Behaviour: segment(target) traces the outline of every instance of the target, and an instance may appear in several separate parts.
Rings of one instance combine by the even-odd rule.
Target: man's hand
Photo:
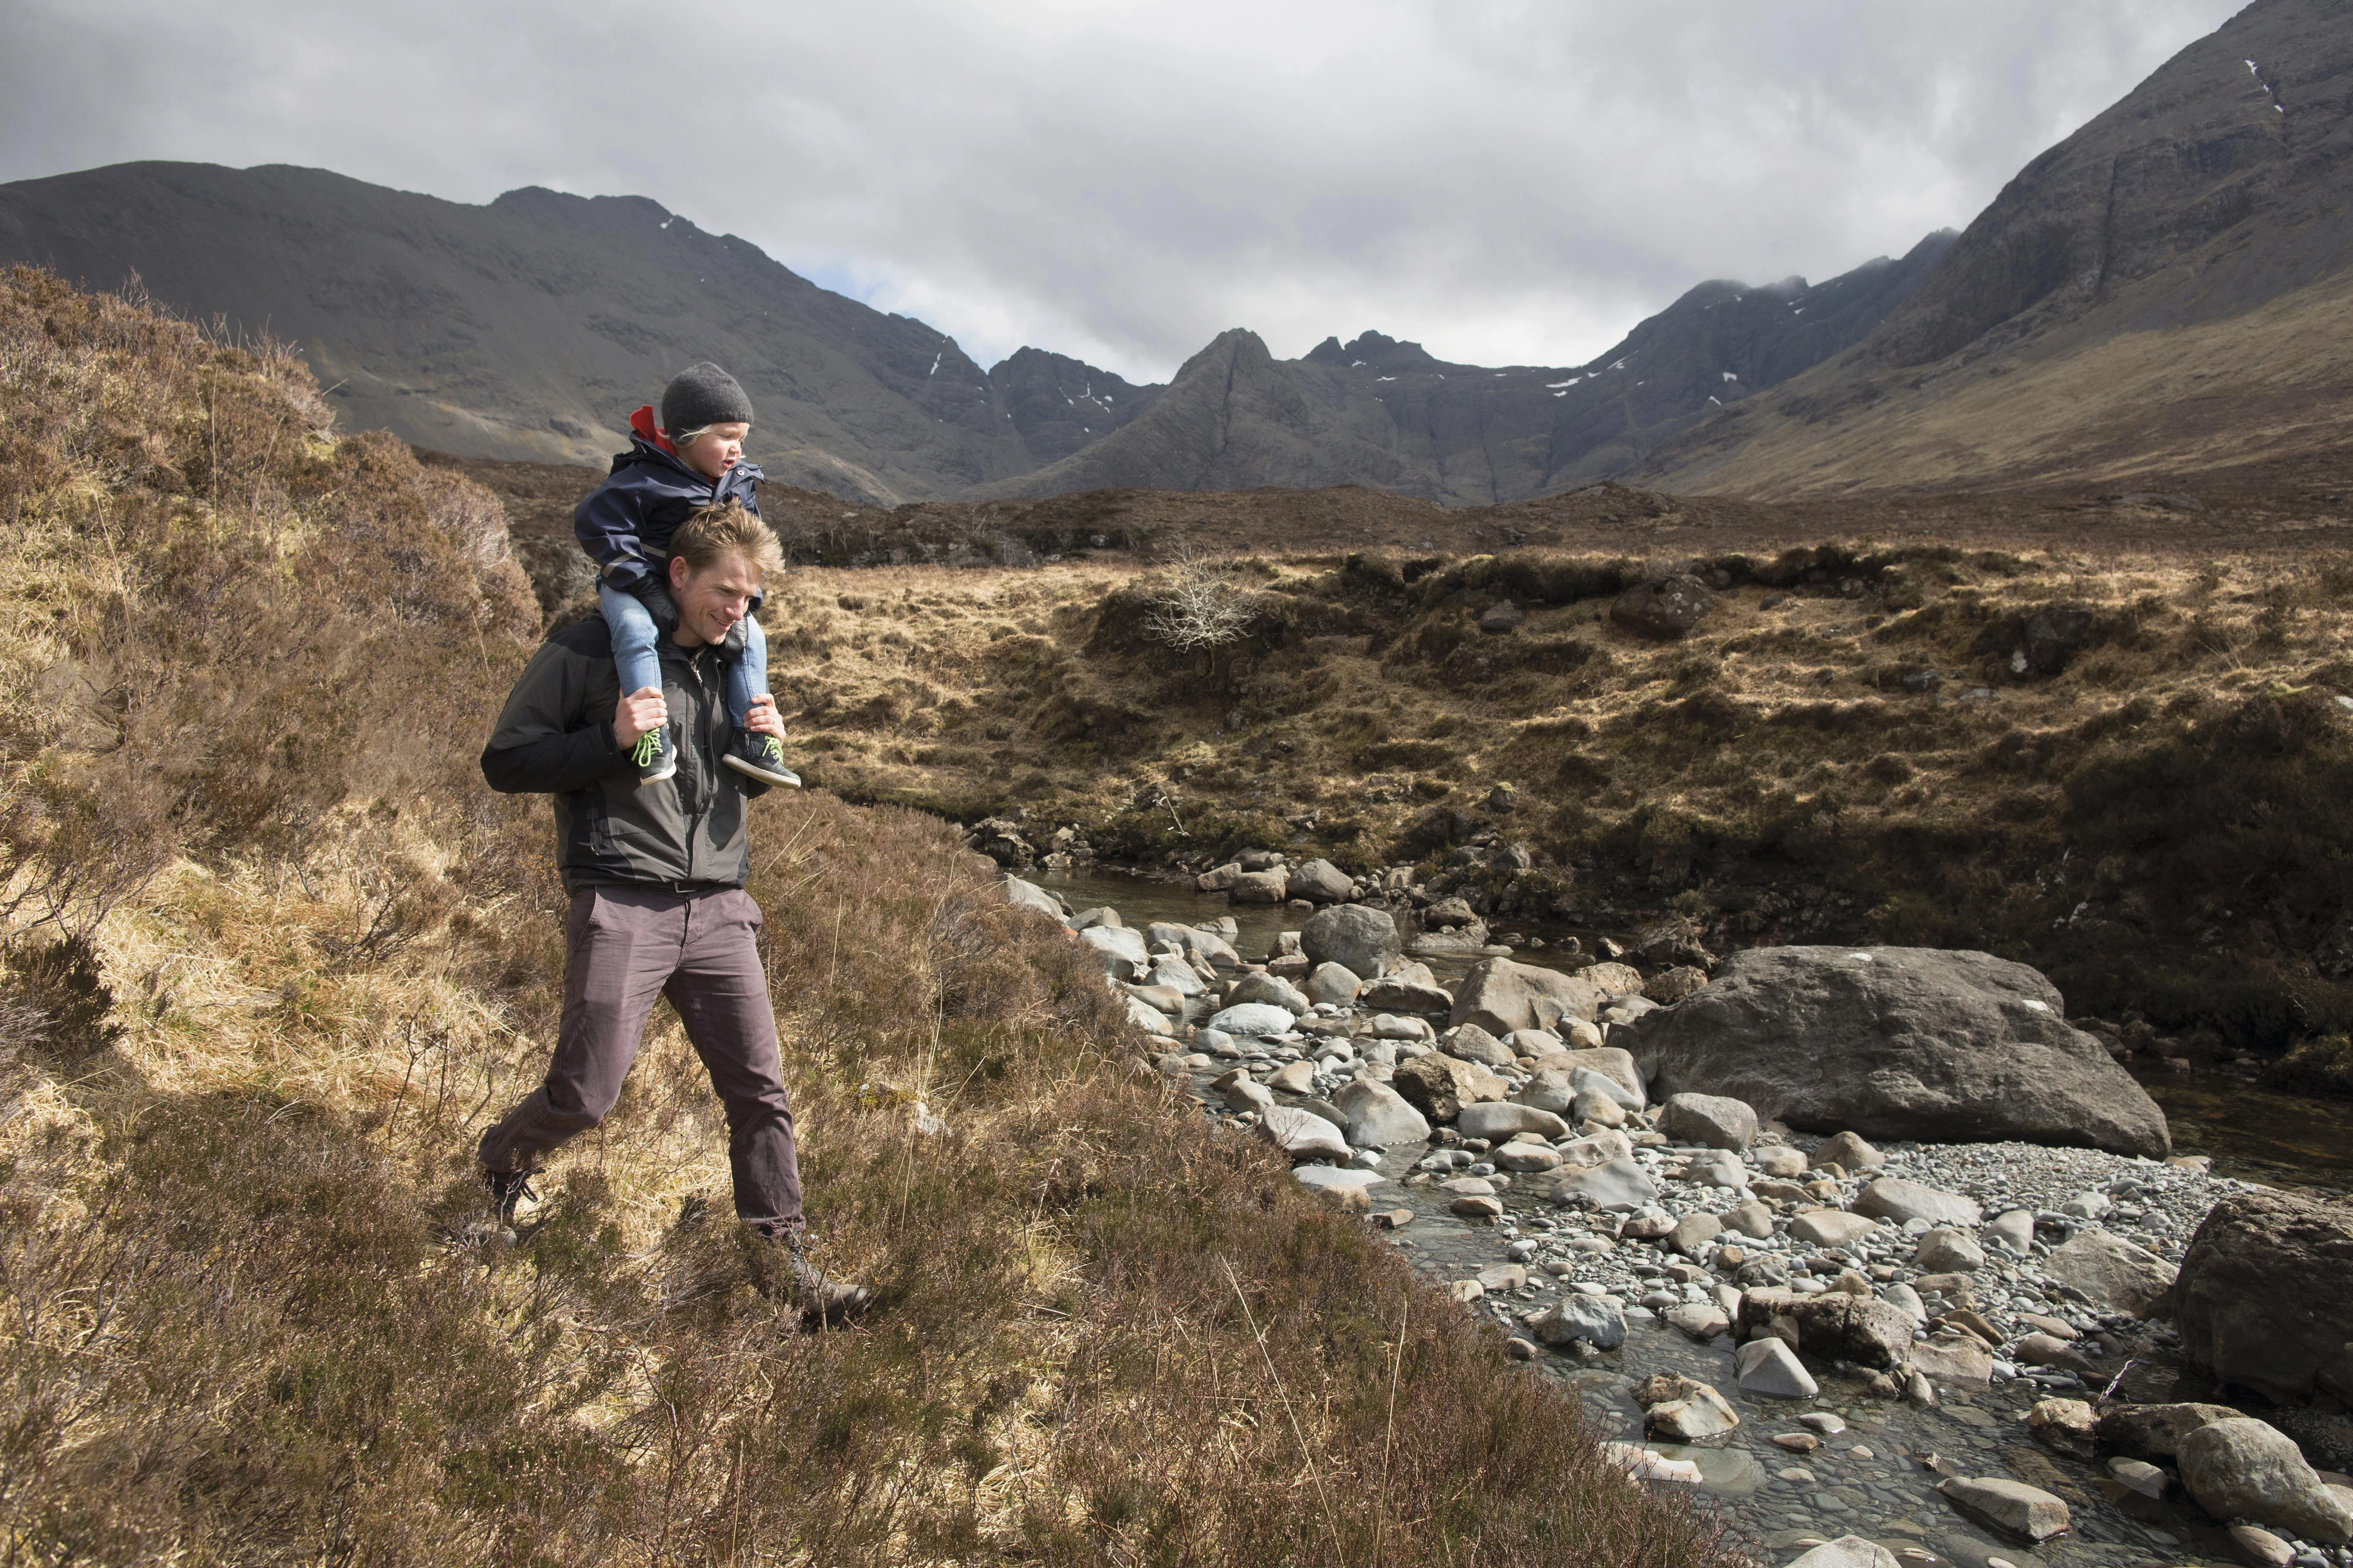
[[[667,723],[666,703],[659,688],[645,687],[633,693],[623,694],[617,700],[614,714],[613,728],[617,747],[625,751],[633,746],[639,738]]]
[[[772,736],[781,743],[787,736],[772,695],[763,694],[754,698],[747,709],[744,727],[750,731]]]

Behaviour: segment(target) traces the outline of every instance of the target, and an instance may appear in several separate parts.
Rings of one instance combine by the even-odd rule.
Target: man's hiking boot
[[[662,725],[649,731],[639,737],[630,753],[638,770],[638,784],[642,786],[670,778],[675,774],[677,766],[676,749],[669,740],[668,726]]]
[[[754,1226],[754,1233],[766,1240],[769,1260],[778,1268],[764,1270],[763,1286],[799,1308],[805,1326],[839,1325],[864,1312],[872,1303],[871,1292],[862,1286],[827,1274],[809,1258],[816,1240],[797,1230]]]
[[[799,775],[786,766],[782,747],[774,736],[739,730],[722,758],[724,764],[745,775],[769,784],[784,787],[801,787]]]
[[[499,1172],[487,1170],[482,1173],[483,1184],[490,1195],[497,1222],[503,1226],[512,1226],[518,1206],[526,1199],[536,1202],[539,1195],[531,1185],[531,1172]]]

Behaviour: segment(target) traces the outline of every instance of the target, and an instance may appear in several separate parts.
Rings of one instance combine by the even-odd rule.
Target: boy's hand
[[[781,742],[787,737],[772,695],[763,694],[753,698],[746,710],[744,727],[748,731],[770,735]]]
[[[647,686],[633,693],[623,694],[617,700],[613,720],[613,728],[617,747],[625,750],[633,746],[639,738],[667,723],[666,703],[660,689]]]

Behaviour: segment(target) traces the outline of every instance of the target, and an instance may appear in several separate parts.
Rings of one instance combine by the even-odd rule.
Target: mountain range
[[[942,331],[817,287],[737,237],[711,234],[645,197],[582,197],[531,187],[472,206],[296,167],[137,163],[0,185],[0,261],[40,265],[91,287],[137,286],[185,316],[295,342],[354,428],[378,427],[456,456],[594,465],[622,445],[625,416],[686,363],[713,358],[736,372],[760,411],[750,448],[778,480],[868,503],[1032,497],[1118,488],[1196,491],[1363,485],[1453,506],[1525,500],[1616,476],[1674,490],[1765,495],[2144,475],[2327,448],[2353,433],[2353,0],[2258,0],[2020,173],[1975,222],[1824,282],[1701,283],[1586,365],[1482,367],[1442,362],[1415,343],[1366,331],[1285,362],[1245,327],[1222,331],[1164,384],[1136,384],[1071,357],[1029,346],[986,370]]]
[[[645,197],[580,197],[533,187],[476,206],[372,185],[322,170],[146,162],[0,185],[0,261],[43,266],[93,288],[130,283],[185,316],[294,342],[331,391],[346,428],[385,427],[420,446],[470,457],[593,464],[621,446],[627,415],[685,364],[713,358],[738,375],[759,410],[751,448],[776,479],[869,502],[1050,494],[1116,485],[1185,490],[1362,483],[1449,503],[1524,500],[1628,467],[1698,418],[1847,349],[1922,282],[1953,237],[1933,235],[1900,261],[1878,260],[1817,287],[1794,278],[1760,289],[1717,281],[1693,289],[1588,366],[1489,368],[1442,363],[1414,344],[1367,332],[1282,363],[1248,330],[1223,332],[1165,385],[1138,385],[1068,356],[1027,347],[986,371],[938,330],[817,287],[737,237],[712,235]]]

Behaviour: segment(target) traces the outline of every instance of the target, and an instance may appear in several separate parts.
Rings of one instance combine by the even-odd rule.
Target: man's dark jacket
[[[757,517],[756,484],[765,477],[757,464],[740,460],[715,482],[702,476],[675,456],[639,436],[628,451],[615,456],[608,478],[575,508],[575,536],[599,567],[603,580],[620,591],[633,593],[659,573],[668,554],[672,535],[694,512],[736,500]]]
[[[599,885],[649,886],[681,891],[743,886],[749,871],[745,801],[767,787],[719,763],[733,727],[723,688],[726,664],[744,635],[741,622],[723,646],[686,649],[665,634],[659,642],[663,690],[679,753],[673,778],[640,787],[629,754],[615,742],[612,721],[619,692],[608,628],[601,616],[591,616],[553,635],[540,647],[511,693],[480,764],[489,784],[503,793],[550,793],[555,796],[559,867],[567,892]]]

